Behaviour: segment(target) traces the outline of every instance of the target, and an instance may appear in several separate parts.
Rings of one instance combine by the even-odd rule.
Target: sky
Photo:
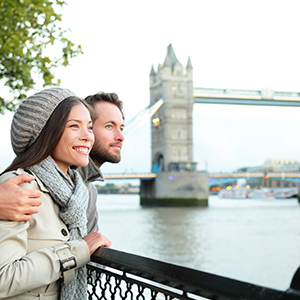
[[[194,87],[201,87],[244,89],[260,89],[268,87],[276,91],[300,91],[300,41],[299,36],[300,20],[299,16],[300,4],[299,0],[273,1],[264,0],[240,1],[204,1],[200,0],[172,1],[167,0],[133,1],[71,0],[63,10],[61,28],[70,30],[66,36],[76,44],[81,44],[84,54],[73,59],[68,67],[61,67],[54,72],[61,80],[61,86],[71,89],[79,96],[83,97],[100,91],[117,93],[125,105],[125,116],[127,122],[149,104],[149,75],[152,64],[155,68],[164,62],[167,46],[171,43],[178,59],[185,66],[190,56],[193,67]],[[300,127],[299,108],[200,104],[195,104],[193,121],[194,149],[194,161],[199,161],[199,167],[205,170],[205,160],[209,161],[208,172],[231,172],[241,167],[262,165],[267,159],[300,159],[299,131]],[[122,152],[122,161],[118,164],[104,164],[102,168],[103,173],[150,172],[151,166],[150,120],[125,140]],[[9,131],[12,113],[6,113],[0,120],[2,139],[0,154],[0,166],[8,166],[13,157],[10,145]]]

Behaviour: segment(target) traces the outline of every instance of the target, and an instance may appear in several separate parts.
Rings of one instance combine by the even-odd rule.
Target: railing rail
[[[156,260],[111,249],[100,247],[92,257],[92,261],[88,266],[89,299],[214,299],[218,300],[235,299],[249,299],[273,300],[277,299],[288,300],[300,300],[300,267],[296,272],[292,281],[291,286],[288,290],[284,291],[277,290],[208,273]]]

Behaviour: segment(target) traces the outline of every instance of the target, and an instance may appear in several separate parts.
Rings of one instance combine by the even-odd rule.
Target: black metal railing
[[[296,272],[292,280],[290,288],[286,291],[282,291],[256,285],[200,271],[131,254],[122,252],[108,248],[100,247],[94,254],[88,267],[88,279],[89,287],[88,291],[89,299],[152,299],[214,299],[218,300],[235,299],[253,300],[258,299],[273,300],[277,299],[288,300],[300,299],[300,267]]]

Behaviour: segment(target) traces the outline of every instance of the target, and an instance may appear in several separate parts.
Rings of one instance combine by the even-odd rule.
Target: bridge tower
[[[152,172],[157,173],[157,178],[153,181],[141,181],[141,205],[207,205],[208,193],[207,173],[196,172],[196,164],[193,160],[193,107],[194,103],[193,90],[193,69],[190,58],[189,58],[185,69],[177,58],[171,43],[167,49],[167,53],[163,64],[158,66],[157,72],[152,66],[150,74],[150,104],[152,105],[160,99],[164,99],[164,104],[153,117],[151,127],[152,145],[151,143],[152,168]]]
[[[152,66],[150,74],[150,105],[152,105],[161,98],[164,100],[164,105],[160,108],[155,117],[156,122],[152,123],[152,171],[154,172],[170,170],[179,168],[179,164],[185,164],[181,167],[195,168],[195,164],[193,161],[193,107],[194,103],[193,92],[193,67],[189,58],[185,71],[182,65],[178,60],[173,49],[172,44],[170,44],[167,49],[166,57],[163,65],[159,65],[156,73]]]

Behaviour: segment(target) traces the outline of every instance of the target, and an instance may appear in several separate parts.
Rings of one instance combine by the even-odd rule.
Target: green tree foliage
[[[76,46],[69,40],[65,37],[66,31],[59,26],[62,16],[54,11],[66,4],[65,1],[53,0],[54,1],[42,0],[0,0],[0,10],[1,14],[0,21],[0,86],[6,86],[10,89],[11,99],[4,99],[3,95],[0,91],[0,113],[4,113],[5,109],[13,110],[19,102],[27,96],[27,92],[33,88],[37,78],[42,79],[43,86],[60,84],[60,80],[55,79],[52,70],[60,65],[68,66],[70,58],[82,53],[80,45]],[[60,54],[55,57],[52,52],[57,53],[57,49],[59,49]]]

